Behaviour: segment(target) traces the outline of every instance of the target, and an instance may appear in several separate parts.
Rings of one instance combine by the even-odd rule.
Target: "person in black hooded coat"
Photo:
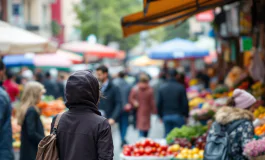
[[[107,119],[101,116],[100,112],[98,111],[97,104],[99,100],[100,95],[99,88],[99,84],[96,78],[88,71],[77,71],[71,75],[67,81],[66,88],[66,106],[70,109],[63,114],[59,123],[57,131],[57,145],[59,152],[59,156],[60,160],[113,160],[113,143],[111,131],[111,127],[109,124]],[[56,117],[52,121],[51,129],[52,131]]]

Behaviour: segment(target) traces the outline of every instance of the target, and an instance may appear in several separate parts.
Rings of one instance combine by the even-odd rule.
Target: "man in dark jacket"
[[[45,79],[43,83],[44,87],[45,87],[46,91],[45,95],[52,96],[55,98],[58,98],[59,88],[57,84],[56,85],[56,81],[54,81],[51,79],[51,75],[50,72],[47,72],[45,75]]]
[[[65,112],[62,116],[58,126],[57,135],[57,146],[59,150],[59,158],[62,160],[89,160],[87,159],[96,160],[113,160],[113,143],[111,131],[111,127],[108,122],[108,120],[101,116],[100,112],[98,111],[97,104],[99,101],[100,94],[99,91],[99,84],[96,78],[88,71],[77,71],[71,75],[67,81],[66,88],[66,105],[69,109],[69,111]],[[53,128],[55,119],[54,117],[51,129]]]
[[[1,59],[0,60],[0,159],[3,160],[13,160],[14,158],[13,154],[12,141],[12,136],[11,119],[11,115],[12,111],[11,104],[9,97],[7,93],[4,89],[2,85],[3,80],[4,78],[5,70],[5,66]]]
[[[99,108],[102,112],[105,117],[108,118],[110,125],[111,125],[115,124],[118,120],[121,112],[121,97],[119,90],[113,83],[109,78],[108,72],[108,68],[105,66],[99,66],[96,70],[97,77],[98,79],[101,83],[101,91],[103,95],[104,98],[101,99],[99,103]]]
[[[119,125],[121,140],[122,144],[121,144],[122,146],[128,143],[127,142],[125,139],[127,130],[127,129],[129,125],[129,119],[128,121],[129,114],[129,110],[126,110],[129,106],[130,105],[128,101],[131,88],[131,87],[125,80],[125,72],[121,71],[118,75],[118,78],[113,80],[113,82],[119,89],[121,96],[121,105],[122,109],[121,114],[119,120]]]
[[[189,115],[189,110],[188,101],[185,88],[182,84],[178,83],[176,79],[177,75],[177,74],[176,70],[170,70],[169,73],[169,80],[163,84],[159,90],[158,101],[158,105],[157,103],[158,109],[158,113],[160,117],[163,121],[165,126],[165,134],[167,135],[172,129],[176,127],[180,127],[185,124],[185,120]]]

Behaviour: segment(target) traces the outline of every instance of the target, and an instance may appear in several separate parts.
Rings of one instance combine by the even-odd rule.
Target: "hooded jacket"
[[[13,151],[12,142],[13,141],[12,136],[11,119],[11,115],[12,109],[9,97],[5,90],[3,88],[1,84],[0,85],[0,159],[3,160],[12,160],[14,159],[13,155]]]
[[[111,132],[111,128],[107,120],[102,116],[98,110],[97,105],[99,98],[99,84],[96,78],[88,71],[77,71],[69,77],[66,86],[66,106],[70,109],[63,114],[59,123],[57,133],[57,146],[59,150],[59,154],[60,160],[113,160],[113,142]],[[54,125],[55,119],[54,117],[51,129]]]
[[[224,108],[219,109],[217,113],[216,114],[216,122],[217,122],[222,125],[226,126],[231,124],[239,120],[245,119],[246,121],[242,123],[230,133],[229,138],[230,143],[231,147],[230,150],[230,154],[234,156],[232,160],[243,160],[247,159],[247,158],[243,156],[243,151],[244,145],[253,139],[254,135],[254,128],[252,124],[253,118],[254,120],[252,113],[247,110],[238,108],[226,107],[222,107]],[[212,127],[209,132],[208,137],[212,136],[215,132],[214,128]]]

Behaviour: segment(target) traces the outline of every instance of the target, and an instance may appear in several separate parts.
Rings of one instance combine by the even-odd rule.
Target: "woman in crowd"
[[[149,77],[145,74],[141,74],[139,77],[139,81],[137,85],[133,88],[130,94],[129,99],[130,103],[137,109],[137,113],[136,114],[137,118],[136,126],[140,131],[140,136],[142,137],[146,137],[148,136],[148,132],[150,128],[150,125],[151,113],[155,113],[156,111],[154,95],[154,91],[153,90],[149,85]]]
[[[44,129],[42,123],[40,119],[40,111],[38,107],[36,106],[40,101],[42,96],[45,92],[44,86],[38,82],[31,81],[33,82],[28,82],[25,87],[21,98],[21,104],[20,109],[18,113],[18,123],[22,126],[21,137],[20,159],[21,160],[35,160],[38,148],[38,145],[42,138],[44,138]]]
[[[227,106],[230,106],[228,107],[223,107],[217,111],[216,116],[216,122],[222,126],[226,127],[227,128],[231,125],[236,126],[231,128],[231,130],[229,134],[229,155],[233,155],[233,159],[236,160],[244,160],[246,159],[243,154],[243,149],[245,144],[252,140],[254,136],[254,128],[252,124],[253,119],[253,115],[252,112],[254,108],[254,104],[256,103],[256,100],[252,95],[245,91],[240,89],[236,89],[233,93],[233,97],[228,100]],[[213,128],[214,124],[209,132],[207,140],[214,135],[215,135],[216,131],[215,127],[214,126]],[[236,123],[239,124],[237,125],[232,125]],[[239,120],[243,123],[238,123],[236,122],[241,122]]]

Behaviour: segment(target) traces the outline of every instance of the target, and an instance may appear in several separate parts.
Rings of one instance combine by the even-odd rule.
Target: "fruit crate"
[[[134,156],[126,156],[122,154],[120,156],[120,160],[172,160],[173,156],[162,157],[158,157],[146,156],[132,157]]]

